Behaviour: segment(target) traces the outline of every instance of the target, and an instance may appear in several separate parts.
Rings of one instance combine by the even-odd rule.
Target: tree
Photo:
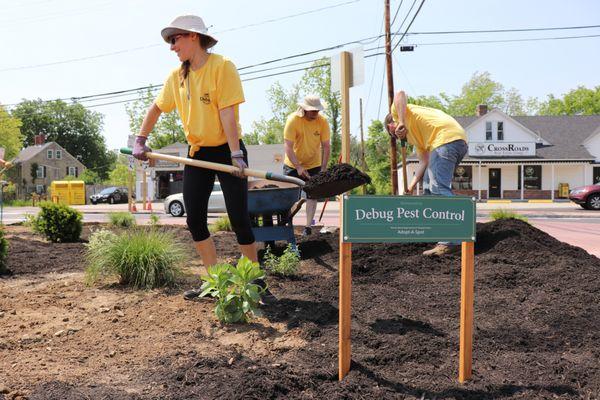
[[[114,154],[107,150],[104,138],[101,134],[102,122],[102,115],[87,109],[78,103],[68,104],[59,100],[46,102],[39,100],[25,100],[16,106],[12,113],[13,117],[18,118],[22,123],[21,132],[23,136],[24,145],[32,145],[35,135],[44,134],[47,141],[54,141],[64,148],[72,155],[77,158],[88,168],[98,173],[102,178],[106,178],[115,161]]]
[[[109,183],[115,186],[127,186],[128,182],[128,176],[130,172],[128,166],[123,164],[117,164],[114,169],[110,172]]]
[[[365,158],[368,169],[368,173],[372,179],[372,182],[367,189],[369,193],[382,194],[391,194],[391,179],[389,135],[385,129],[382,122],[378,120],[373,120],[368,128],[368,137],[365,144]]]
[[[492,80],[489,72],[484,72],[480,73],[476,72],[467,83],[463,85],[461,94],[457,96],[450,96],[440,92],[440,95],[447,105],[447,111],[450,115],[457,116],[464,116],[475,115],[477,105],[482,104],[486,104],[490,108],[498,108],[502,109],[505,102],[503,94],[503,86],[499,83]]]
[[[99,175],[95,172],[89,169],[86,169],[79,175],[78,180],[83,180],[85,183],[89,185],[102,183],[102,180]]]
[[[442,99],[436,96],[425,96],[411,97],[409,96],[407,101],[411,104],[414,104],[427,107],[438,109],[446,112],[447,110],[446,106],[443,103]]]
[[[22,147],[23,138],[20,131],[21,123],[19,119],[11,117],[6,111],[3,106],[0,106],[0,147],[5,149],[4,159],[8,161],[14,158],[18,154]]]
[[[564,95],[562,99],[556,98],[552,95],[548,95],[548,101],[540,103],[539,115],[589,115],[600,114],[600,86],[597,86],[593,89],[589,89],[583,86],[579,86]]]
[[[169,113],[162,113],[153,130],[149,138],[149,146],[155,148],[161,148],[174,143],[186,143],[186,136],[178,114],[176,111]],[[139,132],[141,125],[149,107],[152,105],[156,96],[156,87],[151,85],[144,91],[138,91],[139,100],[134,101],[132,105],[126,105],[125,108],[129,118],[129,124],[131,133],[135,135]]]

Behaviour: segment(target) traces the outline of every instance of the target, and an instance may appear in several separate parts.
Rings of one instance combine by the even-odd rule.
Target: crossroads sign
[[[475,198],[460,196],[453,197],[435,196],[345,196],[343,202],[343,241],[348,243],[419,242],[427,242],[450,241],[471,242],[475,241],[476,224]]]

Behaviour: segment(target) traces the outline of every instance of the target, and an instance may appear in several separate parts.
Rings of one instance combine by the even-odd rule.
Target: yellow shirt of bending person
[[[407,104],[407,108],[405,118],[405,125],[408,131],[407,138],[407,142],[416,147],[417,152],[421,153],[435,149],[445,144],[461,139],[467,141],[466,134],[461,125],[452,117],[440,110],[432,108],[410,104]],[[396,123],[400,119],[393,103],[391,108],[391,115]]]
[[[284,139],[288,140],[293,142],[293,150],[299,162],[305,169],[309,169],[321,166],[322,161],[321,156],[322,150],[321,143],[330,139],[330,129],[326,118],[319,114],[315,120],[310,121],[294,112],[287,119],[284,130]],[[291,168],[295,168],[293,164],[286,155],[284,163]]]
[[[241,138],[241,127],[239,123],[239,104],[245,101],[240,78],[235,65],[225,57],[211,53],[206,63],[196,71],[190,69],[188,77],[181,85],[180,71],[179,67],[171,72],[155,102],[162,112],[168,113],[177,108],[187,140],[190,145],[190,157],[200,148],[207,146],[219,146],[228,142],[220,118],[219,111],[230,106],[234,106],[235,121],[238,127],[238,133]]]

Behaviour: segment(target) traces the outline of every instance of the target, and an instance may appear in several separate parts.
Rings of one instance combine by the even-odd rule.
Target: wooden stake
[[[472,370],[473,315],[474,291],[474,242],[462,242],[461,267],[461,291],[460,324],[459,375],[459,382],[463,383],[471,378]]]
[[[146,174],[146,170],[142,164],[141,171],[142,169],[142,188],[141,186],[142,192],[143,210],[147,210],[147,185]]]
[[[339,261],[339,369],[339,380],[341,380],[346,376],[350,369],[351,359],[351,334],[350,330],[351,318],[351,243],[343,243],[343,194],[340,198]],[[351,54],[348,52],[341,52],[341,58],[340,67],[342,75],[341,84],[341,103],[342,117],[341,132],[342,150],[341,148],[342,162],[348,163],[350,159],[349,94],[351,67]]]

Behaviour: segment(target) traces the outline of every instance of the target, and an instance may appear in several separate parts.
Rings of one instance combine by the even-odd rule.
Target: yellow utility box
[[[84,181],[52,181],[51,186],[52,202],[70,205],[85,205],[86,201],[86,190]]]
[[[569,196],[569,184],[567,183],[559,183],[558,190],[558,197],[564,198],[568,198]]]

